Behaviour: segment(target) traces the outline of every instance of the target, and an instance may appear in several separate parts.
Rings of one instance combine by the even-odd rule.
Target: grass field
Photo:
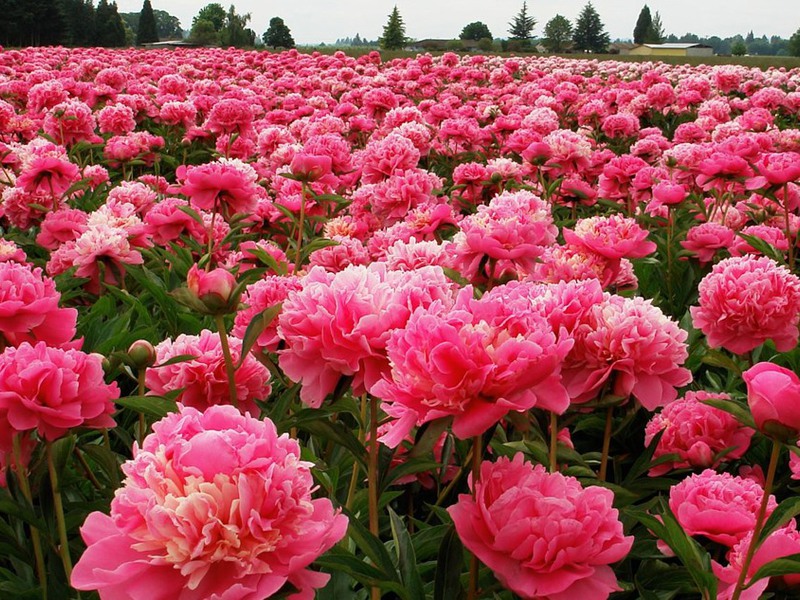
[[[663,56],[657,57],[611,54],[565,54],[558,55],[566,58],[604,60],[613,60],[637,62],[663,62],[669,64],[685,64],[693,66],[704,64],[714,65],[725,64],[734,64],[765,69],[771,67],[791,69],[800,67],[800,57],[774,56],[728,56],[694,57]],[[324,46],[322,47],[298,47],[301,52],[312,52],[317,51],[323,54],[332,54],[340,49],[350,56],[360,56],[371,52],[375,48],[340,48]],[[396,50],[398,51],[380,51],[383,60],[414,57],[422,53],[417,51]],[[490,54],[506,57],[518,55],[525,56],[535,56],[535,54],[522,54],[503,52],[490,52]],[[432,51],[432,55],[441,55],[446,51]],[[456,52],[460,54],[470,54],[467,52]],[[540,56],[550,56],[544,54]]]

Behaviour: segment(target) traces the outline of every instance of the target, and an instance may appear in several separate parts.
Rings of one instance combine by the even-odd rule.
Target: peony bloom
[[[105,385],[101,356],[71,349],[67,350],[49,347],[42,341],[33,346],[24,341],[18,348],[8,347],[0,356],[0,431],[4,432],[0,440],[0,447],[11,448],[11,438],[5,439],[5,435],[35,430],[41,438],[52,441],[64,436],[69,429],[82,426],[95,428],[114,427],[115,423],[111,416],[115,409],[113,400],[119,397],[119,390],[116,383]]]
[[[81,590],[98,590],[102,598],[127,598],[131,600],[202,600],[212,598],[235,600],[260,600],[271,597],[288,583],[299,590],[288,597],[297,600],[312,600],[315,588],[324,586],[329,576],[309,570],[310,563],[344,537],[349,519],[334,510],[329,499],[311,499],[315,485],[310,471],[311,463],[300,460],[300,445],[286,434],[279,436],[272,421],[252,418],[228,406],[212,406],[203,413],[187,406],[156,423],[140,448],[134,444],[133,459],[122,465],[126,478],[111,504],[111,515],[91,512],[80,531],[88,547],[72,572],[71,586]]]
[[[727,248],[733,243],[736,236],[735,231],[722,224],[713,222],[707,222],[693,227],[688,230],[686,234],[686,240],[680,242],[681,246],[694,254],[702,266],[712,261],[719,250]]]
[[[204,329],[199,336],[181,334],[174,340],[165,340],[156,346],[157,366],[177,356],[190,355],[192,359],[168,365],[148,369],[146,373],[146,385],[152,394],[163,395],[173,391],[181,390],[176,400],[188,406],[203,409],[213,405],[230,403],[228,382],[219,334]],[[271,392],[269,371],[249,354],[235,373],[235,378],[237,397],[241,410],[258,414],[257,400],[265,400]],[[234,364],[238,364],[242,341],[229,336],[230,348]]]
[[[247,287],[242,298],[243,307],[237,312],[232,331],[233,335],[243,339],[250,323],[264,311],[285,301],[291,291],[297,291],[303,286],[297,277],[282,277],[274,275],[269,275]],[[276,352],[281,341],[277,332],[278,320],[276,316],[273,320],[259,335],[253,347],[259,351]]]
[[[688,357],[687,333],[649,301],[640,297],[628,298],[605,294],[602,302],[591,306],[571,332],[576,343],[566,360],[562,371],[567,389],[574,403],[583,403],[595,399],[607,381],[611,384],[610,393],[621,398],[633,396],[648,410],[652,411],[675,400],[677,396],[676,388],[686,385],[692,381],[691,371],[681,366]]]
[[[183,182],[181,193],[189,198],[194,207],[205,210],[217,210],[230,217],[237,213],[250,214],[255,211],[261,190],[257,184],[258,176],[253,167],[237,159],[223,159],[198,166],[178,167],[177,175]]]
[[[748,586],[752,577],[760,568],[777,559],[800,553],[800,534],[792,524],[777,530],[765,538],[755,551],[744,582]],[[730,600],[740,575],[745,556],[752,540],[752,532],[737,544],[728,555],[729,566],[723,567],[713,560],[712,568],[719,581],[718,600]],[[770,584],[772,578],[765,577],[755,582],[741,594],[740,600],[759,600],[765,590]],[[796,594],[800,588],[800,574],[790,574],[779,578],[785,586],[789,587]]]
[[[750,479],[746,479],[726,473],[719,473],[707,468],[702,473],[691,475],[670,489],[669,508],[689,536],[701,535],[731,548],[754,529],[756,517],[763,498],[764,490],[759,484]],[[775,498],[770,496],[768,503],[766,518],[770,515],[777,505]]]
[[[79,177],[79,167],[65,159],[45,156],[41,156],[33,159],[19,176],[16,181],[16,186],[30,193],[40,193],[60,198]]]
[[[617,510],[612,508],[613,494],[610,490],[596,486],[585,488],[575,478],[547,472],[542,465],[531,466],[518,453],[512,460],[501,456],[496,463],[482,462],[479,482],[470,481],[475,496],[461,494],[457,503],[448,509],[459,536],[467,548],[492,570],[503,585],[527,600],[572,600],[579,598],[602,600],[619,589],[615,574],[609,565],[625,558],[633,544],[633,536],[625,537]]]
[[[388,271],[383,263],[375,263],[368,266],[351,266],[335,274],[328,273],[320,267],[314,267],[302,281],[302,289],[289,292],[279,317],[278,334],[286,343],[287,348],[280,353],[279,364],[287,376],[302,383],[301,400],[311,407],[319,407],[329,393],[333,392],[342,377],[353,377],[353,393],[358,395],[370,389],[389,369],[385,347],[392,330],[403,326],[415,308],[429,305],[437,299],[451,305],[451,285],[440,268],[428,267],[413,271]]]
[[[77,310],[72,308],[59,308],[60,295],[53,280],[43,275],[41,269],[12,262],[0,262],[0,341],[15,346],[25,341],[33,343],[43,341],[52,346],[63,346],[73,339],[76,332]]]
[[[470,301],[472,290],[468,287],[459,297],[455,308],[450,310],[438,303],[415,311],[404,327],[393,332],[387,345],[392,373],[373,387],[372,392],[383,400],[383,411],[398,420],[382,440],[389,446],[396,447],[413,427],[439,418],[453,417],[453,434],[462,440],[482,434],[511,411],[522,412],[535,406],[563,414],[569,404],[569,399],[561,382],[560,372],[561,364],[571,345],[571,341],[558,339],[544,317],[533,311],[519,316],[507,308],[501,296],[492,296],[481,301]]]
[[[645,445],[649,446],[654,437],[660,432],[664,432],[653,454],[654,459],[669,454],[677,454],[679,459],[660,464],[650,469],[649,475],[654,477],[665,474],[674,469],[685,468],[716,468],[721,462],[739,459],[748,449],[755,430],[741,425],[733,416],[722,410],[703,403],[705,399],[716,399],[731,400],[727,394],[716,394],[703,391],[685,393],[685,397],[665,406],[663,410],[652,417],[645,429]],[[731,449],[722,456],[721,451]]]
[[[231,312],[229,305],[237,299],[231,297],[237,284],[233,274],[222,268],[218,268],[208,271],[199,269],[194,263],[187,273],[187,286],[192,295],[200,301],[210,313]]]
[[[795,347],[798,339],[798,323],[800,319],[800,280],[785,267],[766,257],[743,256],[726,259],[714,266],[711,273],[705,276],[699,285],[699,306],[690,308],[694,326],[703,331],[711,348],[722,347],[736,354],[743,354],[757,347],[768,339],[772,339],[779,352],[786,352]]]
[[[800,378],[792,371],[769,362],[763,362],[755,365],[742,374],[747,387],[749,407],[756,425],[759,430],[768,434],[783,437],[796,438],[800,433]]]

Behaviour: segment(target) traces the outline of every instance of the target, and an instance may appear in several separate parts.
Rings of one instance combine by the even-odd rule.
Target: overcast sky
[[[233,3],[238,14],[251,13],[250,27],[260,36],[267,28],[270,17],[280,16],[289,27],[297,44],[332,43],[338,38],[351,37],[359,33],[362,38],[375,39],[379,37],[395,3],[406,26],[406,35],[414,39],[437,38],[456,38],[465,24],[482,20],[496,37],[507,37],[508,23],[522,7],[522,0],[285,0],[278,2],[266,0],[237,0]],[[659,12],[666,32],[678,35],[689,32],[704,36],[718,35],[723,38],[739,34],[746,35],[751,29],[757,37],[776,35],[787,38],[800,28],[800,0],[654,0],[647,3],[652,13]],[[631,38],[638,14],[645,2],[641,0],[594,0],[594,5],[612,38]],[[530,0],[527,10],[537,21],[533,36],[540,36],[545,23],[558,13],[574,21],[587,0]],[[190,29],[192,20],[202,6],[209,3],[203,0],[151,0],[154,9],[164,10],[178,17],[184,29]],[[143,0],[117,0],[120,12],[137,12],[141,10]],[[227,9],[232,0],[218,0]]]

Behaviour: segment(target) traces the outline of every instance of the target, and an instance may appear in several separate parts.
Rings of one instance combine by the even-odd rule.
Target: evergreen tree
[[[508,31],[510,38],[516,40],[527,41],[531,38],[533,29],[536,24],[536,20],[527,14],[527,3],[523,1],[523,6],[520,11],[509,24],[510,27]]]
[[[545,25],[542,43],[548,51],[555,53],[564,51],[570,43],[572,36],[572,26],[569,20],[560,15],[556,15]]]
[[[580,51],[598,53],[602,53],[606,51],[609,43],[609,35],[604,30],[604,26],[592,4],[589,1],[582,10],[578,18],[574,29],[573,36],[574,48]]]
[[[659,12],[657,10],[652,18],[651,24],[647,33],[647,37],[646,39],[647,43],[660,44],[666,36]]]
[[[380,48],[387,50],[395,50],[402,49],[406,44],[408,40],[405,34],[405,26],[396,5],[395,5],[392,12],[389,16],[387,24],[383,30],[383,35],[380,39]]]
[[[800,57],[800,27],[794,34],[793,34],[789,40],[788,45],[788,51],[790,55]]]
[[[284,22],[282,18],[276,16],[271,19],[267,30],[262,37],[264,44],[274,49],[279,47],[286,48],[294,48],[295,44],[289,28]],[[356,45],[353,43],[351,44],[348,38],[343,45]]]
[[[136,45],[141,45],[145,43],[159,42],[156,20],[150,0],[144,0],[143,6],[140,13],[136,37]]]
[[[96,24],[94,45],[106,47],[120,47],[125,45],[126,41],[125,32],[125,28],[117,8],[116,2],[109,3],[107,0],[100,0],[95,15]]]
[[[493,38],[492,34],[487,25],[479,21],[470,23],[464,27],[459,37],[462,40],[471,40],[478,41],[486,38],[491,39]]]
[[[633,42],[636,44],[642,44],[646,43],[648,34],[652,25],[652,16],[649,8],[646,4],[640,11],[633,33]]]

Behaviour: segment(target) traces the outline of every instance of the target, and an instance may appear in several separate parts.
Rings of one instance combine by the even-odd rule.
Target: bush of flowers
[[[0,51],[0,592],[13,598],[193,599],[338,598],[458,599],[789,598],[800,594],[800,387],[798,237],[800,226],[800,71],[443,54],[382,62],[380,57],[194,49],[148,51],[50,48]]]

